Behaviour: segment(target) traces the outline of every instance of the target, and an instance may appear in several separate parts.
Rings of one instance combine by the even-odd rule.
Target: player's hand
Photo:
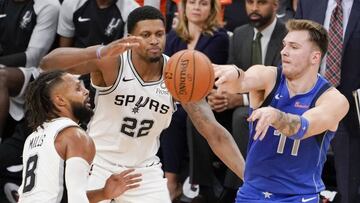
[[[117,197],[124,193],[126,191],[135,188],[139,187],[139,183],[141,180],[140,176],[142,175],[138,173],[131,173],[135,170],[133,169],[129,169],[124,171],[119,174],[114,174],[109,177],[106,181],[105,185],[103,189],[104,197],[107,199],[112,199]]]
[[[227,109],[228,103],[228,102],[227,98],[225,94],[217,91],[218,90],[212,89],[207,97],[207,99],[208,103],[213,111],[217,112],[221,112]]]
[[[100,54],[101,58],[106,57],[117,56],[126,51],[135,47],[138,47],[140,44],[142,39],[141,37],[133,36],[128,36],[130,37],[125,37],[112,42],[101,49],[101,53]]]
[[[250,122],[253,122],[257,120],[256,128],[255,129],[256,132],[253,138],[255,140],[259,139],[262,140],[263,140],[269,127],[270,127],[272,123],[276,121],[278,113],[277,115],[277,112],[278,110],[272,107],[262,107],[264,108],[255,109],[247,120]]]
[[[240,88],[240,74],[243,72],[235,66],[233,65],[219,65],[213,64],[214,68],[215,78],[217,78],[216,82],[215,80],[215,85],[217,86],[218,90],[218,92],[226,92],[224,91],[231,93],[238,93],[238,92]]]

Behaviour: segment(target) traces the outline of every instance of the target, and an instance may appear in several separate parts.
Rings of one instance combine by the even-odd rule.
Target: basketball
[[[198,101],[207,96],[210,91],[213,87],[214,83],[214,72],[211,61],[209,60],[207,56],[200,52],[195,50],[183,50],[176,53],[169,59],[164,72],[165,84],[168,90],[175,99],[183,103],[192,102]]]

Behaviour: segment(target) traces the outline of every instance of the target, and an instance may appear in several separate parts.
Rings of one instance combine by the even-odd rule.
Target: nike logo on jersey
[[[275,99],[278,100],[283,97],[283,96],[278,93],[278,94],[275,95]]]
[[[5,18],[7,15],[8,14],[0,14],[0,18]]]
[[[79,22],[83,22],[90,21],[90,18],[82,18],[81,15],[78,19]]]
[[[304,203],[308,202],[317,198],[318,197],[314,197],[310,198],[302,198],[301,202],[302,201]]]
[[[125,77],[121,80],[125,82],[126,82],[134,80],[134,78],[126,79]]]

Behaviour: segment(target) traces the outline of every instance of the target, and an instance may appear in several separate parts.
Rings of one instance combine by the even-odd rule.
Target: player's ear
[[[54,94],[52,97],[52,101],[54,105],[54,106],[58,107],[62,107],[66,105],[66,101],[64,97],[62,95],[58,94]]]
[[[319,63],[320,65],[321,61],[321,55],[322,57],[321,51],[316,51],[318,50],[312,52],[311,60],[312,64],[317,64]]]

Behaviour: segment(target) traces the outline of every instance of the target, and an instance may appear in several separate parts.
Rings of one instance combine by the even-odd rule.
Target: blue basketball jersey
[[[250,123],[250,136],[247,156],[246,160],[245,179],[243,187],[244,189],[248,186],[264,191],[281,194],[310,194],[317,193],[325,189],[324,184],[321,178],[321,174],[330,142],[334,135],[334,132],[328,131],[318,135],[301,140],[293,140],[283,135],[278,131],[271,127],[268,130],[265,137],[262,141],[258,140],[254,141],[256,122]],[[275,87],[270,94],[265,100],[261,107],[271,106],[284,112],[294,114],[301,115],[310,108],[314,107],[316,100],[331,86],[320,74],[315,85],[309,92],[290,97],[285,77],[282,73],[282,68],[277,69],[278,74]]]

